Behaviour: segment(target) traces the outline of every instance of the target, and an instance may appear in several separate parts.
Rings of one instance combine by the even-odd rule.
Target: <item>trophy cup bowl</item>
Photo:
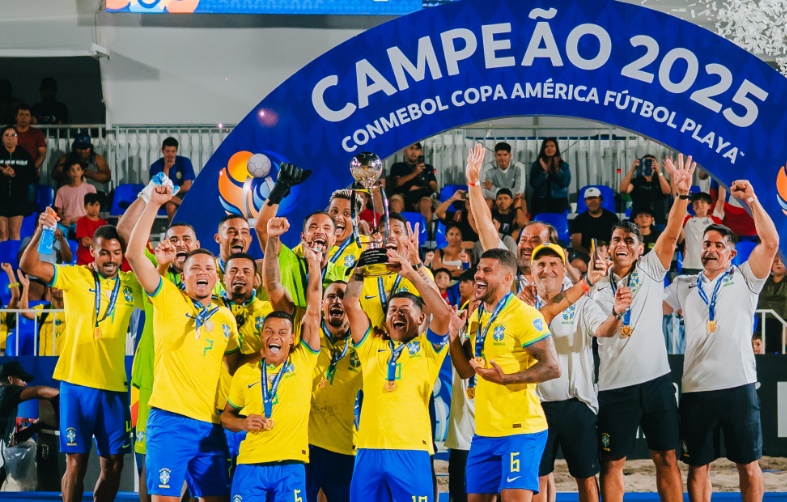
[[[362,152],[353,157],[350,166],[350,173],[356,182],[353,186],[352,201],[355,197],[355,193],[359,191],[368,193],[374,207],[375,190],[379,190],[379,196],[382,203],[382,208],[373,208],[373,214],[384,214],[380,222],[375,221],[375,231],[380,234],[381,239],[371,239],[368,248],[361,253],[357,264],[367,276],[377,276],[384,275],[389,272],[385,264],[388,260],[386,247],[389,239],[389,233],[388,202],[380,181],[383,170],[383,164],[381,160],[376,154],[369,152]],[[358,233],[355,213],[352,218],[354,237],[358,240]]]

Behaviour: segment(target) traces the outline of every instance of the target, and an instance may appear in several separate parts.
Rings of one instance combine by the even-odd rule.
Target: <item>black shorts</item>
[[[553,472],[559,445],[567,462],[569,473],[577,479],[584,479],[594,476],[599,473],[600,468],[598,450],[597,419],[596,414],[584,403],[575,398],[563,401],[549,402],[541,402],[548,424],[548,437],[539,468],[539,476],[545,476]]]
[[[675,450],[679,443],[679,417],[674,388],[669,373],[647,382],[618,389],[608,390],[599,392],[599,404],[598,427],[602,457],[615,460],[628,456],[635,442],[638,427],[641,427],[647,441],[648,448],[653,451],[664,451]]]
[[[685,393],[681,397],[680,409],[681,427],[681,460],[691,466],[699,466],[708,464],[721,457],[721,433],[723,433],[726,458],[741,465],[761,459],[763,442],[760,414],[760,402],[753,383],[742,386],[714,391]]]

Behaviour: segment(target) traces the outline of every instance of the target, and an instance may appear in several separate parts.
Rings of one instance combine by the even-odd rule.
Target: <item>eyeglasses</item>
[[[12,133],[10,134],[4,134],[3,137],[12,138],[18,137],[18,134],[16,133]]]

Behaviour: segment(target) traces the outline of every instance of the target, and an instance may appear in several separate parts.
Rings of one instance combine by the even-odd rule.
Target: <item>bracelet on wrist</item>
[[[583,279],[588,286],[591,287],[594,285],[589,278],[589,275],[586,273],[583,278]]]
[[[678,197],[681,200],[689,200],[691,199],[691,195],[689,194],[679,194]]]
[[[20,283],[18,282],[14,282],[16,283],[12,283],[8,284],[8,288],[16,288],[20,287]]]
[[[478,180],[474,182],[472,182],[468,181],[468,186],[479,187],[480,185],[480,181]]]
[[[584,278],[579,281],[584,293],[588,293],[589,289],[590,291],[590,286]]]
[[[411,264],[411,265],[415,271],[417,271],[421,269],[424,266],[422,262],[419,262],[415,264]]]
[[[746,201],[748,204],[752,204],[753,202],[758,201],[757,197],[755,196],[753,196],[748,198],[747,197]]]

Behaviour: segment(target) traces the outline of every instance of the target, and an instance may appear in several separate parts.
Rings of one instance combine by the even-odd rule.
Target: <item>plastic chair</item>
[[[33,213],[23,219],[22,225],[20,231],[20,235],[22,239],[33,235],[37,227],[39,215],[38,213]]]
[[[403,212],[399,214],[401,214],[410,224],[414,230],[416,224],[420,225],[419,226],[419,245],[427,241],[428,236],[426,226],[426,221],[424,217],[421,213],[415,212]]]
[[[11,298],[11,292],[8,286],[9,284],[8,276],[4,271],[0,270],[0,307],[5,307],[9,302]]]
[[[567,215],[564,213],[538,213],[532,220],[549,224],[556,228],[560,244],[564,246],[568,246],[570,242],[570,235]]]
[[[467,191],[467,185],[446,185],[440,190],[439,199],[442,203],[451,198],[457,190],[463,190]],[[460,202],[454,202],[452,205],[452,209],[455,211],[462,208]]]
[[[6,343],[6,356],[30,356],[34,355],[34,350],[36,338],[36,324],[34,320],[26,319],[20,314],[17,318],[17,326],[9,330]]]
[[[77,258],[77,250],[79,246],[78,241],[69,239],[68,242],[69,247],[72,253],[72,259],[71,264],[76,264]]]
[[[599,189],[602,196],[602,208],[606,209],[611,212],[615,213],[615,194],[611,187],[603,185],[588,185],[580,189],[578,194],[577,207],[576,211],[578,214],[586,211],[587,207],[585,200],[584,194],[586,190],[592,187]]]
[[[55,192],[54,188],[49,185],[38,185],[36,205],[35,211],[40,213],[45,211],[46,207],[51,206],[54,202],[55,196]]]
[[[436,227],[435,238],[436,248],[441,249],[447,246],[446,231],[445,225],[441,222],[438,222]]]
[[[121,216],[125,211],[136,199],[139,192],[144,189],[144,185],[140,184],[121,184],[116,187],[110,211],[110,216]]]
[[[736,247],[737,255],[732,259],[732,263],[737,266],[740,266],[748,260],[750,255],[753,250],[757,245],[757,242],[747,241],[741,241],[737,243]]]
[[[21,240],[8,240],[0,242],[0,263],[6,262],[11,264],[15,271],[18,267],[18,261],[17,257],[20,249]]]

